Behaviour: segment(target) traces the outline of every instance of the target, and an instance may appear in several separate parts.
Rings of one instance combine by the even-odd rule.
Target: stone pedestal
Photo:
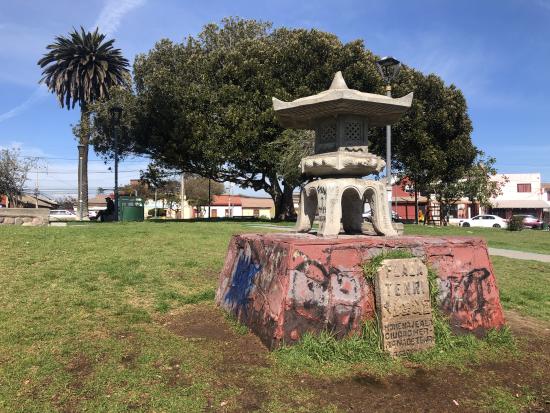
[[[386,191],[384,184],[378,181],[355,178],[330,178],[316,180],[307,184],[301,191],[300,206],[296,228],[297,232],[308,232],[312,227],[316,214],[319,218],[319,228],[316,235],[331,237],[339,235],[342,223],[344,232],[348,234],[362,234],[364,203],[369,203],[371,209],[372,223],[375,232],[379,235],[394,236],[399,235],[390,222],[388,205],[385,197]]]
[[[442,310],[449,315],[452,328],[456,331],[470,331],[482,335],[487,329],[503,327],[504,320],[494,273],[483,239],[464,237],[419,237],[341,236],[337,238],[319,238],[311,234],[249,234],[237,235],[232,238],[221,275],[215,301],[258,335],[268,348],[275,348],[284,343],[293,344],[307,332],[317,332],[327,329],[339,337],[360,331],[363,322],[375,316],[375,302],[374,287],[364,279],[362,265],[385,250],[401,249],[409,251],[437,272],[440,290],[439,302]]]

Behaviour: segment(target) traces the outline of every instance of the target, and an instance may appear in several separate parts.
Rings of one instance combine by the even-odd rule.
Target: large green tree
[[[414,95],[412,106],[403,117],[392,129],[392,140],[393,166],[401,177],[405,177],[414,183],[416,192],[433,193],[444,205],[445,210],[461,192],[460,185],[455,185],[466,176],[479,153],[471,140],[472,125],[468,114],[466,101],[461,91],[453,85],[448,86],[435,74],[425,75],[409,67],[404,67],[393,87],[394,95],[401,96],[412,91]],[[373,149],[380,154],[385,151],[385,136],[383,131],[376,131],[373,140]]]
[[[266,191],[274,199],[277,217],[282,218],[293,214],[292,192],[301,181],[296,171],[297,163],[293,163],[292,170],[280,169],[289,165],[287,153],[301,153],[308,135],[302,131],[285,135],[272,110],[272,95],[288,101],[326,89],[336,71],[343,67],[353,87],[371,90],[381,85],[372,56],[359,41],[343,45],[335,35],[312,30],[271,29],[270,24],[251,20],[225,19],[221,26],[209,24],[196,38],[191,37],[181,44],[175,44],[167,40],[160,41],[147,55],[138,56],[134,66],[138,116],[134,126],[135,138],[144,153],[172,168],[193,172],[222,181],[231,181],[241,186]]]
[[[131,150],[148,156],[168,168],[180,171],[191,172],[267,192],[274,198],[277,218],[282,218],[293,214],[292,191],[305,180],[298,171],[298,160],[312,151],[311,134],[303,131],[285,131],[275,117],[271,100],[273,96],[286,101],[318,93],[328,88],[335,72],[341,69],[350,88],[373,93],[383,93],[384,85],[375,65],[376,57],[358,40],[343,44],[335,35],[315,30],[272,28],[270,24],[253,20],[224,19],[221,25],[209,24],[197,37],[190,37],[180,44],[161,39],[149,53],[137,57],[134,64],[135,95],[126,98],[128,106],[135,114],[129,125]],[[405,65],[394,83],[394,96],[401,96],[413,91],[415,95],[413,107],[394,128],[393,150],[396,169],[425,185],[436,179],[457,180],[474,160],[477,152],[470,138],[471,126],[464,97],[456,87],[447,85],[436,75],[427,76]],[[370,150],[382,156],[385,152],[384,130],[380,128],[371,131]]]
[[[5,195],[8,199],[8,204],[12,207],[17,207],[30,171],[36,164],[36,159],[32,158],[25,158],[20,155],[20,151],[15,148],[9,148],[5,149],[0,149],[0,196]]]
[[[88,154],[88,148],[90,137],[90,118],[89,105],[100,99],[109,97],[109,88],[115,85],[127,84],[129,80],[128,62],[122,55],[120,49],[113,48],[114,40],[105,41],[105,35],[99,33],[97,28],[94,32],[87,32],[81,27],[80,31],[74,30],[67,36],[56,36],[54,43],[47,46],[48,52],[38,61],[38,65],[43,69],[41,83],[45,83],[49,90],[56,95],[61,106],[71,110],[78,103],[81,110],[81,117],[79,127],[79,144],[84,145],[84,151],[80,167],[82,172],[82,182],[79,178],[79,193],[82,193],[82,215],[88,217],[88,176],[87,172]]]

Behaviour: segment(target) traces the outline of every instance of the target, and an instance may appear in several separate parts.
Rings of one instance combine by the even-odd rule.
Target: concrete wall
[[[34,226],[47,226],[49,222],[49,209],[43,208],[0,208],[0,225],[11,225]]]

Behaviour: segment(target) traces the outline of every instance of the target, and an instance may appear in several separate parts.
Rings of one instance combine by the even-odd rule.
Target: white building
[[[514,214],[531,214],[536,216],[537,218],[542,219],[544,213],[550,211],[550,204],[547,199],[545,191],[543,190],[540,173],[526,173],[522,174],[497,174],[494,179],[502,183],[501,189],[502,194],[490,200],[492,206],[491,212],[504,218],[508,219]]]

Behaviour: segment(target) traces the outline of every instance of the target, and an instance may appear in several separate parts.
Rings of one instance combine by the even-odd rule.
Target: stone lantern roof
[[[383,126],[397,122],[412,104],[413,92],[401,98],[393,98],[383,95],[361,92],[357,90],[349,89],[340,71],[336,73],[329,89],[318,94],[298,99],[291,102],[286,102],[273,98],[273,106],[281,125],[288,128],[303,129],[315,129],[317,119],[341,114],[362,116],[368,119],[369,126]]]

